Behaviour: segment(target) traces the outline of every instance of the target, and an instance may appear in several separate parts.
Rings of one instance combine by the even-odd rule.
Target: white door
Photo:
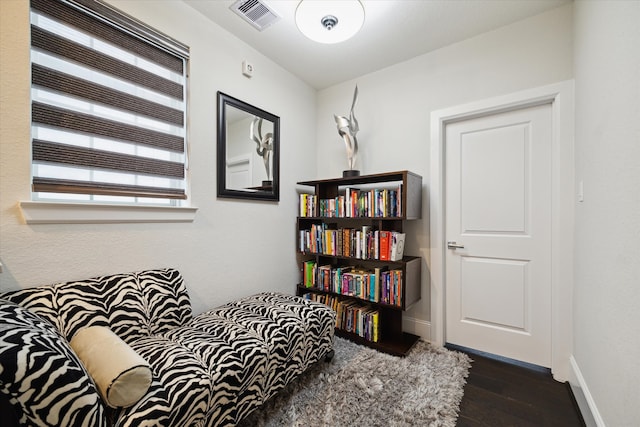
[[[227,160],[226,169],[226,187],[230,189],[239,190],[250,188],[252,185],[252,175],[251,154],[246,154],[240,156],[234,157]]]
[[[446,319],[445,338],[447,342],[547,367],[551,366],[551,152],[552,131],[551,103],[447,124],[445,131],[445,225],[447,246],[445,258],[446,270]]]

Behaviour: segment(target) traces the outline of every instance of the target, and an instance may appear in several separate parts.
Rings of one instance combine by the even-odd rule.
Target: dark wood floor
[[[506,426],[527,427],[556,426],[568,427],[585,425],[580,414],[568,384],[555,381],[547,370],[524,367],[486,357],[473,353],[468,353],[473,361],[461,404],[457,427],[475,427],[484,426],[497,427]],[[456,347],[455,350],[465,351]]]

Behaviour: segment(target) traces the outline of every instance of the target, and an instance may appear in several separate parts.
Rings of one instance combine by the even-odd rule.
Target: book
[[[402,306],[402,285],[403,287],[402,271],[398,269],[389,271],[388,286],[387,303],[393,305],[398,306]]]
[[[358,217],[358,211],[359,197],[358,197],[360,190],[356,188],[347,187],[345,190],[345,217]]]
[[[372,341],[375,342],[379,342],[380,337],[379,328],[379,313],[380,312],[376,311],[372,314]]]
[[[334,296],[324,294],[310,293],[306,293],[301,296],[305,299],[325,304],[331,308],[336,314],[336,318],[335,327],[342,330],[355,334],[369,341],[378,342],[380,339],[380,332],[379,321],[380,311],[367,304],[362,304],[352,300],[344,300]]]
[[[316,262],[311,260],[307,261],[303,264],[303,268],[304,286],[310,288],[315,287]]]
[[[317,215],[316,209],[317,201],[317,196],[313,194],[301,193],[299,196],[299,217],[312,217]]]
[[[393,232],[391,234],[391,238],[390,261],[398,261],[402,260],[404,251],[404,246],[406,235],[405,233]]]
[[[354,268],[350,266],[339,266],[333,269],[333,278],[331,290],[336,293],[341,294],[345,294],[346,291],[343,290],[343,278],[344,274],[349,272]]]
[[[329,291],[331,286],[331,265],[325,265],[317,267],[317,281],[316,279],[317,288],[322,290]]]
[[[391,232],[389,231],[381,230],[379,234],[380,238],[379,247],[379,260],[390,260],[390,244],[391,244],[390,240],[391,236],[390,237]]]
[[[371,292],[371,300],[374,302],[380,302],[381,294],[381,289],[382,273],[387,270],[388,267],[385,266],[381,267],[377,267],[374,269],[373,280],[373,285],[372,283],[373,288]]]
[[[368,225],[362,225],[361,238],[362,240],[361,245],[360,259],[366,259],[370,258],[370,246],[372,230],[372,226]]]

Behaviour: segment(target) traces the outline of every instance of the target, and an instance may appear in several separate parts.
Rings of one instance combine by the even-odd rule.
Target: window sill
[[[56,202],[23,201],[19,203],[26,224],[83,224],[106,223],[157,223],[180,222],[193,222],[197,209],[193,207],[174,207],[103,204],[67,203]]]

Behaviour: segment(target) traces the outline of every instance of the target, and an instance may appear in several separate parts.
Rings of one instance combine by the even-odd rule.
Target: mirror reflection
[[[227,105],[226,133],[227,131],[226,146],[227,156],[226,160],[227,188],[239,190],[246,189],[260,189],[269,190],[272,185],[271,162],[273,147],[273,123],[264,119]]]
[[[278,157],[279,118],[269,113],[219,92],[218,143],[218,197],[254,198],[278,200]]]

